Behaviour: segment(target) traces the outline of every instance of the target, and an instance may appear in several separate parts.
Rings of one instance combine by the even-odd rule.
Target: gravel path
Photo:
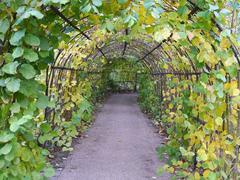
[[[75,145],[74,150],[64,162],[65,168],[59,173],[59,176],[52,179],[65,180],[151,180],[155,179],[166,180],[171,178],[168,174],[164,174],[160,177],[157,177],[156,172],[158,167],[163,166],[164,163],[159,161],[156,154],[156,147],[160,145],[162,141],[162,137],[158,134],[148,118],[141,112],[137,104],[137,94],[114,94],[109,98],[104,106],[97,115],[96,121],[87,133],[87,138],[80,140],[79,144]]]

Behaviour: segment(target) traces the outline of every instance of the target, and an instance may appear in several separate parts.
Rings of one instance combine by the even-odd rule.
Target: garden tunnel
[[[63,0],[49,0],[38,3],[34,1],[28,2],[2,1],[0,11],[3,16],[0,20],[0,54],[1,70],[0,74],[1,114],[0,118],[7,120],[0,125],[1,132],[0,139],[0,179],[28,177],[30,180],[41,176],[43,170],[48,177],[53,173],[45,158],[50,155],[47,150],[58,146],[67,151],[72,149],[71,144],[73,139],[91,123],[93,107],[98,98],[105,95],[108,84],[105,68],[119,59],[127,60],[134,59],[135,64],[141,66],[139,81],[139,102],[143,109],[151,115],[156,125],[165,130],[169,140],[165,146],[159,152],[167,152],[169,161],[165,169],[178,177],[194,179],[239,179],[239,142],[240,130],[239,91],[240,87],[238,22],[240,5],[238,1],[219,1],[215,2],[199,0],[195,1],[138,1],[134,2],[122,0],[116,1],[106,1],[96,0],[83,2]]]

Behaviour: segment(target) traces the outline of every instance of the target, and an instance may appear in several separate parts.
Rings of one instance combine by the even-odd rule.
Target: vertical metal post
[[[135,76],[135,83],[134,92],[138,91],[137,90],[138,77],[138,73],[136,73]]]
[[[51,66],[48,66],[46,70],[46,74],[45,81],[46,84],[45,95],[48,96],[49,86],[49,67]],[[49,117],[48,119],[49,114],[49,112],[48,114],[49,108],[47,107],[45,108],[44,119],[48,121]],[[50,101],[50,96],[49,99]]]
[[[235,168],[237,177],[237,179],[240,173],[238,168],[239,160],[239,145],[237,145],[236,148],[236,161]],[[237,123],[237,138],[239,138],[240,136],[240,111],[239,107],[240,108],[238,104],[238,108],[237,112],[238,110]],[[238,70],[237,80],[238,82],[238,88],[240,91],[240,70]]]
[[[163,75],[160,75],[160,118],[162,121],[163,110],[162,106],[163,108],[163,102],[164,104],[163,99]]]
[[[231,133],[230,125],[229,116],[231,112],[231,106],[230,101],[231,103],[231,98],[229,94],[227,92],[225,100],[226,104],[226,108],[225,119],[223,125],[223,130],[227,130],[228,133]],[[227,81],[228,82],[230,83],[231,82],[230,75],[228,74],[226,75]]]

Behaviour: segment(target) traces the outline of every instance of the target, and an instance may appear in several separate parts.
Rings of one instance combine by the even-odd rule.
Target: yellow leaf
[[[145,18],[145,23],[149,25],[150,24],[154,23],[155,19],[150,15],[147,15],[146,20]]]
[[[173,95],[176,91],[175,89],[171,89],[170,91]]]
[[[143,22],[146,14],[146,10],[145,10],[144,6],[141,6],[139,9],[139,16],[140,14],[139,18],[140,22]]]
[[[196,180],[200,180],[200,174],[197,172],[196,171],[194,175],[195,179]]]
[[[92,14],[91,15],[90,13],[89,18],[94,24],[98,24],[100,21],[99,20],[99,16]]]
[[[168,69],[168,65],[166,64],[164,64],[163,67],[164,69]]]
[[[173,167],[169,167],[168,170],[169,171],[167,172],[174,173],[174,168]]]
[[[205,179],[209,179],[208,178],[210,171],[209,170],[205,170],[203,174],[203,176]]]
[[[162,42],[163,40],[168,38],[171,34],[171,28],[170,27],[166,27],[158,31],[154,34],[154,39],[159,42]]]
[[[209,158],[208,157],[204,149],[199,149],[197,153],[198,153],[198,155],[197,159],[200,161],[205,161]]]
[[[224,63],[225,66],[230,66],[235,63],[235,61],[233,57],[231,57],[227,58],[227,59]]]
[[[217,117],[215,120],[215,122],[218,126],[222,126],[223,122],[223,119],[221,117]]]
[[[67,48],[67,46],[65,42],[63,41],[62,40],[59,44],[59,49],[63,49]]]
[[[226,48],[229,48],[231,45],[230,41],[226,38],[224,38],[221,40],[220,47],[224,49]]]
[[[240,94],[240,90],[238,89],[233,89],[232,95],[234,96],[238,96]]]

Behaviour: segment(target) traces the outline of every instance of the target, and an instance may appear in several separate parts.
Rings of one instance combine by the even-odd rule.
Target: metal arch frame
[[[155,60],[154,55],[153,55],[153,51],[158,51],[158,55],[162,56],[162,52],[163,53],[167,54],[165,50],[164,51],[162,47],[160,51],[157,49],[161,46],[158,45],[158,47],[153,49],[151,52],[146,55],[144,55],[144,59],[148,57],[149,55],[153,56],[154,62]],[[55,62],[60,62],[58,63],[59,65],[61,60],[62,61],[63,61],[64,66],[65,66],[67,62],[67,60],[69,65],[72,57],[71,55],[68,55],[67,59],[66,57],[65,59],[65,55],[67,55],[67,53],[65,53],[60,60],[56,61]],[[143,44],[145,44],[140,47],[146,51],[145,47],[148,46],[149,46],[149,44],[144,42],[145,41],[141,41],[136,40],[132,41],[132,42],[136,43],[135,42]],[[116,44],[116,39],[114,39],[110,41],[108,45],[104,45],[102,48],[104,52],[104,49],[108,46],[110,46]],[[102,54],[98,52],[97,54],[95,53],[96,55],[94,55],[94,59],[98,56],[99,58],[101,55]],[[72,38],[74,39],[78,41],[79,41],[79,39],[83,37],[81,36],[79,36],[81,37],[77,39],[78,38]],[[94,54],[94,50],[89,55],[90,57],[93,53]],[[116,53],[116,47],[114,47],[115,51]],[[132,48],[132,46],[130,45],[128,46]],[[119,45],[121,48],[120,42]],[[77,47],[79,45],[75,45]],[[99,57],[98,55],[99,53],[100,55]],[[164,59],[167,59],[165,58],[161,57]],[[155,65],[152,67],[156,67]],[[71,46],[72,48],[74,45]],[[139,46],[138,49],[140,49]],[[82,53],[84,51],[83,49]],[[87,60],[89,58],[88,56]],[[117,50],[119,49],[118,47]],[[104,44],[103,42],[102,44]],[[126,49],[125,51],[127,51]],[[139,52],[138,54],[140,54]],[[159,63],[159,60],[158,61]],[[55,64],[56,66],[56,63]]]
[[[106,45],[103,47],[102,48],[104,52],[106,55],[107,57],[107,54],[110,54],[109,51],[113,52],[111,51],[115,50],[114,53],[115,51],[115,55],[117,51],[120,57],[121,56],[121,52],[120,48],[117,47],[123,47],[122,46],[122,44],[121,43],[117,41],[118,42],[116,43],[116,41],[114,42],[115,41],[111,41],[108,45]],[[115,44],[115,46],[113,48],[109,48],[107,47],[112,46],[112,44]],[[106,48],[108,51],[105,51]],[[117,44],[117,45],[116,47],[116,44]],[[130,45],[129,47],[131,47]]]
[[[146,48],[144,47],[149,46],[150,48],[149,44],[145,43],[144,41],[140,41],[136,39],[137,40],[133,40],[131,45],[130,43],[129,46],[129,48],[127,49],[133,48],[135,48],[133,49],[137,51],[136,48],[136,46],[132,46],[133,42],[134,44],[135,42],[143,44],[144,45],[140,47],[143,48],[140,50],[144,49],[144,50],[140,52],[142,52],[146,51]],[[157,56],[159,56],[163,59],[167,59],[164,57],[163,58],[163,53],[165,53],[166,55],[166,53],[163,49],[159,50],[160,49],[155,49],[158,53],[157,52]],[[109,46],[113,46],[111,45],[115,43],[115,44],[117,43],[113,41],[107,46],[103,47],[103,49],[104,51],[106,47],[107,48],[110,50],[108,51],[114,50],[114,49],[119,50],[119,48],[115,49],[117,48],[115,47],[112,48],[112,49],[107,47]],[[149,55],[142,59],[142,60],[145,59],[151,55],[152,56],[153,56],[153,59],[151,60],[156,61],[156,59],[157,59],[155,55],[154,57],[153,53],[150,53]],[[118,45],[121,46],[120,42],[118,42]],[[137,49],[141,49],[139,47],[139,45]],[[140,59],[140,56],[137,57]],[[107,53],[106,50],[105,53]],[[157,61],[158,63],[159,61],[159,60]],[[153,66],[156,67],[156,65]],[[138,54],[140,54],[139,52]]]
[[[50,6],[50,9],[57,15],[61,18],[68,24],[78,31],[86,38],[90,40],[91,40],[90,36],[89,36],[85,33],[80,30],[75,24],[73,24],[71,20],[70,20],[61,13],[56,7],[52,6]],[[201,10],[195,3],[190,0],[187,0],[188,4],[187,4],[192,10],[190,14],[190,17],[198,11]],[[176,8],[169,3],[170,2],[164,1],[167,3],[164,5],[168,7],[164,7],[165,9],[165,10],[169,11],[169,9],[176,10]],[[236,47],[232,45],[232,48],[235,56],[238,61],[239,63],[240,61],[238,57],[239,52],[236,52]],[[222,29],[219,24],[218,25],[214,18],[213,21],[216,26],[219,30],[220,31],[222,31]],[[100,48],[96,45],[97,50],[105,57],[105,55]],[[124,48],[123,51],[123,55],[124,55],[127,43],[125,42]],[[146,58],[144,57],[149,55],[147,53],[143,58]],[[127,35],[127,31],[126,29],[126,33]],[[156,48],[157,50],[157,47]],[[154,52],[154,49],[153,50]]]
[[[126,50],[124,51],[128,51],[129,48],[133,48],[132,44],[136,42],[139,44],[140,43],[142,44],[140,49],[138,45],[138,49],[139,49],[143,50],[142,49],[144,50],[140,52],[142,52],[147,51],[145,50],[149,49],[144,47],[149,46],[150,48],[149,44],[145,43],[144,41],[134,40],[127,46],[130,47]],[[118,46],[121,47],[121,43],[119,42],[114,41],[116,40],[111,40],[109,44],[103,47],[102,48],[104,52],[105,49],[109,49],[109,51],[114,50],[114,48],[116,53],[116,51],[120,53],[120,49],[118,48],[116,48],[116,46],[112,48],[109,48],[110,45],[112,47],[113,44],[117,44],[118,42]],[[152,53],[151,54],[153,57],[153,59],[157,59]],[[159,51],[158,54],[158,56],[161,55],[161,51]],[[138,58],[140,58],[139,56]],[[135,49],[135,46],[134,47]],[[106,54],[106,51],[105,52]]]
[[[92,40],[88,34],[84,32],[83,32],[75,25],[66,17],[60,12],[59,13],[58,9],[52,6],[49,7],[54,11],[52,12],[54,12],[68,24],[81,33],[83,37],[88,38],[86,39]],[[188,0],[189,5],[193,7],[193,8],[190,14],[191,14],[191,16],[201,9],[195,4],[190,0]],[[161,47],[161,44],[155,47],[149,52],[144,55],[141,59],[144,59],[151,54],[160,47]],[[190,62],[195,72],[197,70],[191,62],[191,60],[186,51],[185,53],[185,57],[190,60]],[[101,53],[102,57],[103,55],[106,59],[106,56],[102,49],[99,49],[98,45],[96,45],[96,49]],[[70,62],[72,57],[70,54],[65,60],[63,63],[65,66],[67,61]],[[127,48],[127,42],[124,42],[123,55],[124,55]],[[214,22],[219,30],[220,31],[222,31],[221,27],[214,21]],[[165,50],[161,51],[167,55],[168,55]],[[99,53],[98,52],[96,56],[93,57],[95,58],[97,57]],[[178,52],[181,53],[176,47],[175,47]],[[90,31],[95,28],[94,27],[89,30]],[[128,33],[127,30],[125,30],[126,34]],[[233,47],[234,54],[235,56],[235,52]],[[62,59],[63,61],[64,59],[64,55]],[[239,59],[236,56],[237,60]],[[171,5],[170,6],[173,8]],[[59,62],[61,61],[60,59]],[[166,41],[168,41],[167,39]],[[90,54],[92,54],[91,52]],[[170,57],[169,59],[171,59]],[[169,4],[168,5],[169,7]],[[61,52],[60,53],[61,55]]]
[[[135,50],[133,51],[135,56],[137,55],[138,58],[142,57],[141,56],[141,52],[142,52],[144,51],[139,51],[138,52],[139,48],[136,48],[130,45],[129,44],[128,51],[127,49],[125,53],[126,53],[130,50],[129,49]],[[112,50],[107,48],[109,47],[104,47],[108,49],[108,51],[105,51],[106,54],[110,54],[114,51],[110,51]],[[147,61],[145,60],[143,61],[148,62],[148,64],[152,66],[152,67],[156,67],[156,63],[155,65],[153,65]],[[120,52],[121,52],[120,49],[117,48],[118,51],[119,49],[119,58],[120,56],[123,57]],[[116,47],[112,48],[115,49],[115,48]],[[154,62],[153,60],[152,62]]]
[[[150,55],[152,56],[154,51],[159,53],[156,54],[161,55],[163,53],[168,56],[168,57],[171,61],[171,58],[162,47],[160,51],[159,50],[158,48],[162,46],[161,45],[157,45],[157,47],[153,48],[150,52],[150,53],[145,54],[144,57],[145,58]],[[92,52],[87,56],[89,57],[85,59],[87,59],[92,56],[92,54],[96,54],[97,55],[93,55],[93,56],[95,60],[96,57],[100,57],[102,55],[102,53],[94,53],[94,50],[92,50]],[[150,46],[149,43],[145,43],[144,41],[134,40],[135,41],[131,41],[134,42],[141,43],[145,45],[140,47],[144,48],[146,46]],[[116,44],[116,39],[111,39],[108,44],[108,46],[109,46]],[[68,59],[67,57],[66,61],[69,60],[69,63],[67,64],[70,64],[70,61],[72,56],[68,56]],[[101,48],[104,49],[105,49],[107,45],[105,45]],[[88,31],[93,31],[91,30],[95,28],[93,28]],[[83,37],[81,36],[78,40]],[[105,44],[103,41],[102,44]],[[122,33],[121,31],[118,33]],[[155,43],[151,43],[152,45]],[[128,49],[124,50],[127,51],[127,50]],[[84,51],[83,49],[82,53]],[[105,50],[101,51],[103,52]],[[63,57],[64,59],[64,54]],[[165,59],[167,58],[162,58]],[[99,54],[100,54],[101,54],[100,56]],[[188,56],[187,58],[189,58]],[[153,59],[155,59],[154,57]],[[64,64],[66,64],[65,62]],[[116,52],[116,49],[115,50]]]
[[[144,60],[144,61],[142,61],[144,65],[147,67],[147,69],[149,69],[151,71],[153,68],[152,68],[152,65],[148,61]],[[119,56],[116,56],[116,58],[124,57],[124,56],[120,55]],[[128,56],[127,52],[125,53],[125,57]],[[108,55],[108,54],[111,54],[111,51],[109,51],[108,53],[106,53]],[[139,56],[135,53],[135,56]],[[136,51],[135,52],[136,52]]]

